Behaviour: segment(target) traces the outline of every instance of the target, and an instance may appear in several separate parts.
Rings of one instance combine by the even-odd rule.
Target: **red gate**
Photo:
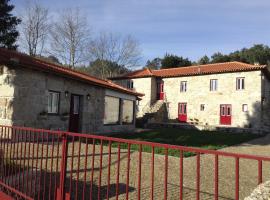
[[[20,127],[0,126],[0,147],[1,151],[0,164],[0,190],[15,199],[117,199],[156,199],[162,197],[162,199],[183,199],[188,195],[194,199],[241,199],[248,195],[257,184],[269,179],[270,157],[266,157],[233,153],[180,146],[130,140],[85,134],[35,129]],[[225,195],[223,187],[227,180],[229,189]],[[247,174],[253,169],[256,173]],[[244,184],[240,191],[239,184]],[[231,165],[224,168],[225,163]],[[248,188],[247,192],[242,190]],[[185,156],[193,156],[188,158]]]

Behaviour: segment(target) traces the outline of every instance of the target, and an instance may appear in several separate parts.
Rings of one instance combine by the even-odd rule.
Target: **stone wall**
[[[262,86],[262,75],[261,71],[252,71],[250,72],[241,72],[217,74],[170,78],[164,78],[164,89],[169,111],[169,119],[176,119],[178,116],[178,103],[180,102],[187,103],[187,114],[189,122],[196,120],[201,124],[218,125],[220,125],[220,104],[232,104],[232,126],[239,127],[260,127],[262,114],[261,109],[261,104],[262,94],[261,90]],[[245,77],[245,90],[236,90],[236,77]],[[218,79],[218,91],[210,91],[210,79]],[[187,81],[187,92],[180,92],[180,81]],[[242,104],[248,104],[248,112],[242,112]],[[205,110],[201,112],[200,107],[201,103],[205,105]]]
[[[151,104],[155,102],[156,98],[156,83],[155,78],[147,77],[149,78],[145,78],[131,79],[133,82],[134,91],[136,91],[145,95],[139,103],[138,107],[136,108],[138,109],[137,116],[138,118],[143,116],[148,109],[150,108]],[[115,80],[114,82],[124,87],[127,87],[127,83],[126,85],[127,80]]]
[[[243,200],[269,200],[270,198],[270,181],[266,181],[268,182],[263,183],[256,187],[252,193],[251,192],[250,196],[247,197]]]
[[[5,124],[40,128],[68,130],[69,124],[69,117],[65,114],[70,112],[70,104],[71,94],[75,94],[80,95],[81,105],[81,117],[80,126],[81,132],[89,133],[90,132],[98,132],[114,130],[115,131],[121,131],[134,129],[134,124],[130,125],[114,127],[106,126],[105,128],[103,125],[105,97],[106,89],[87,84],[74,80],[54,75],[47,73],[18,67],[14,68],[8,67],[10,68],[4,67],[4,73],[0,77],[0,124]],[[48,94],[49,90],[60,92],[60,110],[59,114],[55,115],[46,114],[48,105]],[[86,96],[90,93],[90,100],[88,100]],[[65,91],[68,91],[68,97],[65,96]],[[133,100],[135,100],[135,96],[130,95]]]
[[[263,102],[263,122],[264,130],[265,128],[266,132],[270,132],[270,81],[265,77],[263,81],[264,81],[264,85],[263,89],[264,87]]]
[[[12,108],[14,93],[14,87],[10,84],[12,81],[14,77],[13,73],[15,72],[11,70],[4,66],[0,66],[0,124],[7,125],[11,125],[12,123]]]

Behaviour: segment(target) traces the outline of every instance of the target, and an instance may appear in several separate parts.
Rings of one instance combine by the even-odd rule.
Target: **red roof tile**
[[[153,75],[152,71],[148,68],[143,68],[145,69],[138,70],[125,74],[119,76],[116,78],[120,78],[122,77],[127,78],[131,77],[129,78],[136,78],[149,77],[153,76]]]
[[[0,64],[12,64],[10,63],[16,64],[21,67],[30,68],[37,70],[49,72],[62,76],[63,76],[88,83],[94,85],[126,93],[138,96],[143,96],[143,94],[139,93],[133,91],[120,86],[116,84],[109,80],[98,79],[98,78],[79,72],[78,71],[67,68],[60,65],[54,64],[35,58],[22,53],[5,49],[0,48]]]
[[[165,78],[163,77],[168,77],[189,76],[196,75],[211,74],[222,73],[247,71],[258,70],[262,69],[266,67],[265,65],[254,65],[233,61],[235,62],[218,63],[202,65],[191,66],[165,69],[157,70],[150,70],[151,74],[146,72],[146,69],[142,70],[135,71],[128,74],[126,74],[122,76],[111,78],[112,80],[115,79],[133,78],[152,77],[150,76]]]

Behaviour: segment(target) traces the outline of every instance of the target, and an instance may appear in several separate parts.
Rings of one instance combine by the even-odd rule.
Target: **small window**
[[[73,114],[79,114],[80,106],[80,97],[78,96],[74,96],[73,99]]]
[[[180,84],[180,92],[186,92],[187,90],[187,81],[181,81]]]
[[[221,116],[225,116],[225,106],[221,106]]]
[[[200,107],[200,111],[204,111],[205,109],[205,104],[201,104]]]
[[[245,78],[241,77],[242,78],[236,78],[236,90],[244,90],[245,88]]]
[[[60,96],[60,92],[49,91],[48,102],[48,113],[51,114],[58,114],[59,112],[59,108]]]
[[[230,116],[231,114],[231,109],[228,105],[227,110],[227,116]]]
[[[127,83],[127,88],[132,89],[133,89],[133,81],[132,80],[128,80]]]
[[[210,91],[217,91],[218,87],[218,80],[216,79],[211,79],[210,82]]]
[[[247,104],[243,104],[242,107],[242,111],[244,112],[248,112],[248,105]]]

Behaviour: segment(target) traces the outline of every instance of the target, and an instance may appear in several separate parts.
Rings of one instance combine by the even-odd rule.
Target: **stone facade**
[[[105,95],[113,95],[116,97],[136,101],[136,96],[122,93],[101,87],[92,85],[49,73],[35,70],[31,70],[26,68],[1,66],[0,83],[0,124],[22,126],[50,129],[68,130],[69,126],[69,118],[71,94],[80,95],[80,132],[88,133],[92,133],[120,131],[129,131],[135,128],[135,123],[127,125],[121,125],[103,126]],[[47,114],[48,100],[48,95],[50,91],[60,91],[60,99],[59,114]],[[87,97],[88,93],[90,96],[89,100]],[[69,92],[65,96],[65,91]]]
[[[164,90],[169,109],[169,119],[176,119],[178,116],[178,103],[182,102],[187,103],[187,116],[188,122],[197,121],[202,124],[216,125],[220,125],[220,104],[230,104],[232,107],[232,126],[239,127],[260,126],[261,122],[260,118],[261,114],[262,90],[261,92],[262,84],[262,75],[261,71],[252,71],[250,72],[243,72],[219,74],[215,74],[199,76],[180,77],[163,79],[164,83]],[[236,77],[245,77],[245,90],[236,90]],[[210,91],[210,79],[218,79],[218,87],[217,91]],[[180,81],[187,81],[187,92],[180,92]],[[248,109],[247,113],[242,111],[242,104],[247,104]],[[204,111],[200,111],[200,105],[202,104],[206,105]]]
[[[197,125],[208,126],[220,126],[231,127],[252,128],[255,130],[261,130],[265,132],[270,132],[270,84],[269,80],[261,70],[252,70],[254,71],[249,71],[222,73],[189,76],[173,77],[163,77],[162,80],[164,84],[164,103],[166,104],[168,119],[171,120],[177,120],[178,116],[178,103],[187,103],[187,122],[192,123],[196,122]],[[145,111],[144,109],[145,105],[150,105],[155,101],[157,92],[156,86],[155,77],[149,78],[141,78],[131,79],[134,83],[134,89],[139,92],[146,94],[140,104],[143,105],[139,107],[139,117],[144,115]],[[230,104],[232,109],[231,120],[231,125],[220,125],[220,108],[221,104]],[[241,90],[236,90],[236,79],[241,77],[245,78],[245,89]],[[210,91],[210,79],[218,79],[218,89],[215,91]],[[187,81],[187,92],[180,92],[180,81]],[[248,109],[245,113],[243,110],[243,105],[246,104]],[[200,109],[202,103],[204,106],[204,110]],[[114,80],[119,83],[122,80]]]
[[[146,78],[130,79],[133,83],[133,90],[138,91],[136,92],[143,91],[144,96],[137,106],[138,111],[137,113],[137,117],[142,117],[151,106],[156,100],[156,79],[152,77],[148,77]],[[127,87],[127,79],[125,79],[123,80],[116,81],[114,82],[124,87]]]

